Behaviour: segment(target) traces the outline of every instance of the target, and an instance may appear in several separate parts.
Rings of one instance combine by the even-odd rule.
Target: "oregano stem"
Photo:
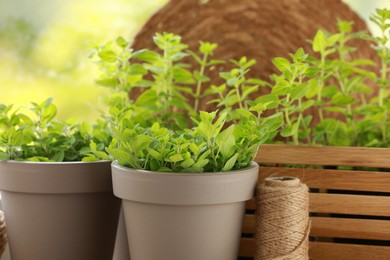
[[[379,94],[378,100],[379,104],[378,104],[383,110],[383,122],[387,121],[387,108],[388,107],[384,106],[385,90],[387,79],[387,65],[386,61],[387,57],[387,49],[386,44],[387,40],[382,45],[381,69],[381,81],[379,85],[379,91],[378,96]],[[382,132],[383,143],[384,142],[385,144],[387,140],[387,127],[386,123],[384,123],[381,128]],[[385,22],[382,27],[382,38],[386,40],[385,32],[385,24],[386,26]]]
[[[318,87],[319,86],[317,95],[318,107],[318,111],[320,122],[323,122],[323,113],[321,101],[322,101],[322,93],[324,85],[325,64],[325,56],[321,51],[321,61],[320,65],[321,67],[321,71],[319,81]]]
[[[194,109],[195,107],[195,112],[198,112],[199,110],[199,104],[201,91],[201,87],[203,82],[202,80],[198,80],[196,88],[195,100]],[[201,78],[204,74],[204,73],[206,67],[208,55],[206,54],[204,54],[200,68],[200,76]]]
[[[163,77],[164,77],[162,92],[163,92],[162,98],[163,104],[163,111],[168,112],[171,94],[171,90],[173,81],[171,70],[172,66],[172,62],[169,56],[168,55],[168,51],[170,47],[169,43],[165,46],[164,53],[164,73]]]
[[[289,110],[290,102],[289,100],[290,96],[289,93],[286,97],[286,104],[287,104],[285,108],[285,114],[286,122],[288,126],[291,126],[291,122],[289,116],[289,112],[288,112]]]

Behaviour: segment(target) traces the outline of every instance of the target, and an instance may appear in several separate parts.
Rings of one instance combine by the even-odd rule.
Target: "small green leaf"
[[[200,154],[200,150],[198,146],[196,144],[192,143],[190,143],[190,146],[189,146],[192,152],[197,156]]]
[[[125,165],[123,166],[129,165],[130,161],[129,156],[129,154],[122,150],[118,148],[106,148],[107,152],[116,160],[117,160],[120,165]]]
[[[106,79],[95,80],[95,83],[101,86],[110,87],[114,87],[118,85],[118,80],[115,78],[104,78]]]
[[[290,71],[290,66],[291,66],[289,61],[287,59],[278,57],[272,60],[273,64],[277,67],[279,71],[283,72],[288,71]]]
[[[326,111],[339,113],[344,114],[346,110],[344,109],[346,108],[333,106],[331,107],[325,107],[324,110]]]
[[[265,123],[269,126],[269,131],[272,132],[277,131],[283,124],[283,113],[281,112],[277,113],[276,113],[268,117],[264,118]]]
[[[147,150],[147,151],[151,156],[157,160],[160,160],[161,158],[161,153],[153,149],[148,147]]]
[[[82,136],[87,137],[92,135],[92,131],[93,131],[92,125],[90,125],[90,124],[86,122],[82,122],[80,126],[80,132]]]
[[[129,44],[123,37],[119,36],[120,37],[117,37],[116,41],[115,41],[118,46],[122,48],[127,48],[125,47],[129,46]]]
[[[335,105],[349,105],[354,103],[355,101],[356,103],[356,99],[350,96],[345,95],[341,93],[337,93],[337,94],[333,96],[331,102]]]
[[[353,23],[349,21],[338,20],[337,23],[338,28],[340,32],[344,33],[348,33],[351,32],[352,28],[352,25]]]
[[[133,150],[136,151],[138,151],[142,150],[147,149],[148,146],[149,148],[150,142],[150,136],[142,134],[140,134],[135,136],[130,145],[131,145]]]
[[[279,98],[277,94],[265,94],[267,95],[262,95],[255,100],[256,103],[267,103],[267,109],[274,109],[278,107],[279,105]]]
[[[195,82],[194,80],[191,72],[187,70],[180,67],[175,66],[173,69],[172,74],[173,72],[173,77],[178,83],[187,84],[194,84]]]
[[[325,87],[323,88],[322,95],[323,97],[330,98],[334,97],[339,91],[338,87],[335,85],[330,85],[332,86]]]
[[[311,107],[315,104],[315,100],[308,100],[301,103],[301,110],[303,111]]]
[[[194,74],[195,81],[196,80],[202,82],[209,82],[210,80],[210,78],[205,75],[200,74],[199,71],[195,71]]]
[[[258,91],[259,87],[260,86],[255,85],[257,86],[243,87],[242,90],[242,99],[246,99],[249,95]]]
[[[159,98],[155,90],[149,89],[142,93],[137,99],[135,103],[137,106],[144,107],[150,107],[148,108],[155,106]]]
[[[222,155],[227,158],[231,157],[234,153],[236,149],[235,148],[235,144],[236,144],[234,135],[234,131],[235,125],[231,125],[226,129],[219,133],[216,138],[215,141]]]
[[[213,55],[214,50],[219,46],[215,43],[205,42],[203,42],[201,40],[199,50],[202,54],[207,55]]]
[[[326,43],[325,34],[322,30],[318,30],[315,36],[313,41],[312,46],[313,51],[318,52],[323,52],[325,51]]]
[[[184,159],[182,155],[180,154],[177,154],[170,156],[169,159],[171,162],[176,163],[180,161],[183,161]]]
[[[273,88],[271,93],[273,94],[284,95],[290,94],[292,88],[291,87],[289,83],[285,80],[279,80]]]
[[[144,49],[137,51],[132,54],[131,57],[132,58],[141,60],[149,63],[153,63],[157,61],[157,59],[158,61],[160,56],[156,52],[145,49]]]
[[[313,116],[311,115],[309,115],[305,117],[304,118],[302,122],[302,125],[307,128],[309,127],[311,122],[312,122]]]
[[[226,63],[227,62],[223,60],[219,60],[214,59],[210,60],[207,64],[207,66],[210,66],[222,64]]]
[[[98,160],[98,158],[97,158],[93,155],[89,154],[81,159],[83,160],[81,161],[86,162],[94,162]]]
[[[206,166],[209,162],[209,159],[199,159],[199,160],[194,163],[196,164],[193,164],[192,168],[202,168]]]
[[[188,54],[183,52],[179,52],[174,54],[171,56],[171,59],[174,61],[178,61],[188,56]]]
[[[98,51],[98,55],[103,61],[108,62],[115,62],[117,58],[117,57],[116,53],[110,50],[103,50],[99,52]]]
[[[299,125],[296,123],[295,123],[290,126],[285,127],[281,132],[281,136],[284,137],[286,137],[293,136],[298,130]]]
[[[58,162],[62,162],[64,159],[65,154],[64,151],[57,151],[59,152],[55,153],[51,159],[52,160]]]
[[[309,99],[312,98],[317,95],[319,86],[318,85],[318,81],[315,79],[310,79],[308,82],[308,88],[306,92],[305,97]]]
[[[259,113],[261,113],[267,109],[267,105],[270,103],[258,103],[254,102],[252,103],[254,104],[250,104],[251,102],[248,101],[249,103],[251,106],[249,109],[249,111],[253,111]]]
[[[229,171],[233,168],[237,160],[239,154],[237,153],[235,154],[226,162],[224,166],[221,170],[222,172]]]
[[[185,160],[181,163],[181,167],[185,168],[189,168],[196,162],[191,158]]]
[[[297,100],[305,96],[309,88],[309,85],[304,83],[302,84],[300,84],[293,87],[291,91],[290,96],[292,100]]]
[[[329,47],[333,47],[342,37],[342,35],[338,33],[336,34],[334,34],[330,36],[326,39],[326,46]]]
[[[96,151],[98,150],[94,151],[93,150],[93,154],[94,154],[96,159],[99,158],[101,160],[109,160],[109,156],[107,155],[108,154],[102,151]]]
[[[52,104],[51,104],[48,106],[43,110],[41,115],[42,123],[46,124],[48,123],[56,116],[57,110],[56,106]]]
[[[128,73],[130,75],[146,75],[148,72],[142,64],[134,63],[133,63],[129,66]],[[142,78],[141,76],[140,78]]]
[[[318,73],[322,70],[320,68],[311,66],[307,68],[305,72],[305,76],[311,78],[315,78],[312,80],[316,80],[315,76],[319,74]]]

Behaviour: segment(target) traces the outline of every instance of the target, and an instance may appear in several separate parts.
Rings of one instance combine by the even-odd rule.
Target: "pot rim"
[[[9,191],[25,193],[55,194],[74,193],[84,193],[112,191],[111,170],[111,161],[107,161],[84,162],[80,161],[70,162],[41,162],[19,161],[10,160],[6,161],[0,161],[0,191]]]
[[[223,175],[227,175],[242,174],[243,172],[250,171],[254,168],[255,168],[259,167],[257,162],[253,161],[247,166],[243,168],[228,171],[222,172],[223,171],[215,172],[201,172],[197,173],[183,172],[170,172],[152,171],[141,169],[137,169],[124,166],[120,165],[116,160],[111,163],[112,167],[114,167],[124,171],[130,171],[146,175],[162,175],[193,176],[208,176]]]
[[[76,164],[74,165],[81,164],[93,164],[97,163],[110,162],[109,160],[88,161],[89,162],[79,161],[72,161],[54,162],[40,162],[23,160],[19,161],[20,160],[0,160],[0,163],[19,164],[26,164],[48,165],[61,165],[65,164],[70,165]]]

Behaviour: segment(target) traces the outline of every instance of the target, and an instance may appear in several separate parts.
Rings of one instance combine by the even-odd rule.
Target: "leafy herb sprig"
[[[99,158],[109,159],[107,155],[103,152],[105,147],[109,145],[111,138],[107,123],[103,120],[98,120],[96,124],[92,125],[85,122],[77,124],[75,119],[70,119],[66,121],[56,120],[57,107],[52,103],[51,97],[40,104],[36,103],[31,103],[31,107],[27,108],[20,108],[13,111],[12,105],[6,105],[0,104],[0,160],[15,160],[38,161],[48,162],[77,161],[93,161],[99,159],[92,152],[90,147],[94,148],[96,153],[102,153]],[[22,113],[22,109],[27,110]]]
[[[163,127],[159,123],[155,123],[150,127],[142,127],[138,125],[127,127],[131,125],[131,118],[123,117],[122,113],[113,118],[118,121],[117,125],[113,127],[114,139],[110,146],[107,150],[110,155],[117,160],[119,164],[132,168],[166,172],[215,172],[228,171],[234,169],[244,168],[249,165],[257,151],[258,146],[266,141],[269,135],[269,128],[258,129],[257,117],[250,117],[224,129],[226,121],[226,113],[218,116],[216,112],[200,112],[200,119],[195,121],[196,126],[191,129],[176,130],[176,131]],[[127,125],[124,130],[119,128]]]
[[[312,42],[312,50],[318,54],[319,58],[310,56],[300,49],[294,54],[290,54],[291,60],[283,58],[276,58],[272,61],[281,73],[272,77],[276,81],[269,96],[276,95],[280,103],[279,110],[283,112],[283,124],[281,135],[292,140],[295,144],[302,143],[328,145],[353,146],[389,147],[389,101],[390,93],[388,86],[390,52],[388,47],[390,22],[390,10],[378,10],[369,18],[381,29],[381,36],[373,37],[363,32],[352,33],[352,22],[338,21],[338,32],[333,34],[318,30]],[[350,40],[358,38],[373,42],[381,61],[378,76],[374,71],[373,67],[378,66],[374,60],[366,59],[352,59],[352,53],[356,50],[349,45]],[[377,97],[372,95],[372,90],[375,85],[379,88]]]
[[[235,67],[230,71],[220,73],[220,80],[226,82],[220,86],[213,86],[204,92],[205,86],[210,80],[207,71],[213,66],[227,61],[209,59],[217,47],[215,43],[201,42],[198,51],[189,50],[187,45],[181,42],[180,36],[168,33],[155,35],[153,40],[161,52],[156,52],[144,49],[137,51],[125,49],[129,63],[122,67],[122,54],[116,52],[106,44],[95,52],[100,57],[99,64],[105,68],[117,68],[109,73],[103,73],[98,83],[110,82],[109,87],[126,91],[136,88],[145,88],[140,95],[134,97],[130,95],[130,99],[112,103],[108,120],[112,128],[113,140],[110,146],[106,149],[110,156],[121,164],[133,168],[158,171],[189,172],[214,172],[234,170],[248,166],[254,158],[259,145],[272,138],[282,123],[281,114],[269,116],[263,114],[273,103],[268,100],[258,99],[249,101],[249,97],[266,83],[260,80],[245,77],[256,61],[244,57],[237,61],[229,61]],[[204,98],[210,96],[214,97],[211,102],[217,104],[219,110],[212,112],[201,111],[200,103]],[[121,77],[137,77],[137,81],[129,85],[122,85]],[[198,66],[192,68],[184,59],[193,59]],[[194,99],[193,107],[189,105],[188,96]],[[117,58],[106,58],[108,52]]]
[[[210,81],[208,71],[212,66],[226,62],[224,61],[211,59],[218,44],[206,42],[200,42],[198,53],[189,49],[187,45],[183,43],[180,36],[170,33],[157,33],[152,39],[159,51],[144,49],[135,51],[129,48],[129,43],[120,37],[101,46],[97,46],[90,55],[96,57],[102,74],[96,82],[100,85],[125,93],[129,98],[128,103],[143,114],[143,125],[147,124],[152,125],[155,121],[174,129],[180,129],[192,126],[192,122],[188,117],[196,117],[200,107],[200,102],[205,96],[203,85]],[[189,70],[190,66],[186,59],[193,59],[200,66]],[[190,98],[195,101],[190,103]],[[138,92],[138,95],[133,94]]]

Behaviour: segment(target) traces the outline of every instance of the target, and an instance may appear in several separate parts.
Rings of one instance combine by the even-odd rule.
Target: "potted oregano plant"
[[[338,21],[339,31],[333,34],[318,30],[312,42],[312,48],[317,57],[308,55],[301,47],[294,54],[290,54],[290,59],[279,57],[272,60],[274,64],[281,73],[272,76],[274,83],[271,87],[271,93],[264,98],[274,101],[276,106],[283,115],[283,123],[280,134],[288,143],[314,145],[376,147],[389,148],[389,77],[389,63],[390,51],[388,47],[389,38],[390,10],[378,10],[369,19],[379,28],[380,36],[373,37],[364,32],[352,33],[352,22]],[[357,50],[349,46],[349,41],[355,39],[366,40],[371,42],[378,54],[378,59],[352,59],[352,53]]]
[[[265,82],[245,76],[255,61],[244,57],[237,61],[232,61],[233,69],[220,75],[222,85],[204,91],[203,85],[209,81],[207,74],[214,64],[224,61],[210,59],[217,44],[201,42],[198,53],[188,50],[188,46],[182,42],[180,36],[169,33],[156,34],[153,39],[160,51],[143,50],[135,51],[128,48],[128,43],[121,38],[96,49],[102,73],[97,82],[126,94],[124,98],[115,97],[108,119],[112,128],[113,139],[107,151],[114,160],[112,167],[114,194],[122,199],[131,259],[219,259],[223,260],[236,259],[238,250],[245,203],[252,198],[258,177],[258,165],[252,162],[260,144],[270,139],[282,123],[281,112],[263,117],[263,112],[272,103],[261,99],[246,101]],[[214,101],[220,104],[219,111],[208,112],[200,110],[200,104],[204,98],[218,94]],[[193,58],[199,63],[199,68],[189,68],[185,60]],[[138,88],[142,89],[141,94],[127,98],[128,92],[136,93]]]
[[[11,105],[0,105],[0,186],[3,208],[5,215],[11,259],[112,259],[120,206],[120,202],[112,193],[110,161],[94,161],[90,147],[97,153],[109,144],[111,137],[106,124],[102,119],[93,125],[84,122],[79,124],[73,119],[66,121],[56,120],[56,107],[50,98],[41,103],[32,103],[30,108],[13,109]]]

